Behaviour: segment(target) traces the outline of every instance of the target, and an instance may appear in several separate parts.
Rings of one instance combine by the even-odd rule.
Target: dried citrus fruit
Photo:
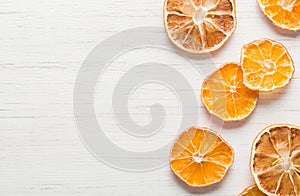
[[[244,84],[249,88],[254,90],[265,91],[270,91],[286,86],[290,81],[293,75],[294,71],[294,64],[292,59],[286,48],[281,44],[272,40],[268,39],[259,39],[243,46],[242,50],[241,59],[241,64],[243,71],[244,80]]]
[[[268,195],[280,195],[284,196],[291,195],[300,195],[300,127],[292,125],[273,125],[264,129],[255,139],[252,146],[250,162],[250,170],[259,189]]]
[[[235,0],[201,0],[203,1],[195,0],[165,0],[164,11],[164,21],[167,34],[171,41],[178,47],[186,51],[193,53],[205,53],[217,50],[231,37],[236,27],[236,15]]]
[[[260,8],[263,12],[272,22],[274,24],[279,27],[283,29],[295,31],[300,30],[300,0],[257,0],[258,4],[259,4]]]
[[[266,196],[266,194],[265,194],[259,190],[257,186],[256,185],[252,185],[252,186],[246,188],[243,192],[238,195],[241,196]]]
[[[220,68],[210,76],[204,80],[202,87],[202,92],[201,97],[204,104],[208,111],[213,114],[226,121],[230,121],[241,120],[245,118],[250,115],[255,108],[258,96],[258,92],[250,89],[246,87],[243,83],[243,75],[242,70],[239,64],[235,63],[227,63]]]
[[[192,127],[181,134],[176,140],[171,150],[170,161],[170,165],[173,172],[182,180],[187,184],[194,187],[202,187],[216,183],[222,180],[226,174],[233,162],[234,154],[232,147],[227,143],[218,135],[206,128],[202,128]]]

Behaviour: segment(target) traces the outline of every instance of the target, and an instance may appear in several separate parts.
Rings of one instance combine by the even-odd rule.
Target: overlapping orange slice
[[[258,92],[250,89],[246,87],[243,83],[243,73],[241,68],[239,64],[235,63],[228,63],[224,65],[211,75],[205,79],[202,88],[201,98],[205,106],[210,113],[216,115],[221,119],[225,121],[232,121],[241,120],[247,117],[252,113],[255,108],[257,101],[258,96]]]
[[[243,72],[244,84],[249,88],[253,90],[266,91],[272,91],[276,89],[281,88],[288,85],[294,73],[294,63],[290,55],[285,47],[281,44],[275,41],[268,39],[260,39],[252,42],[243,46],[241,54],[241,65]]]
[[[225,43],[232,35],[236,27],[236,15],[235,0],[165,0],[164,11],[164,20],[166,32],[171,41],[178,47],[188,52],[195,53],[207,53],[218,49],[225,44]]]

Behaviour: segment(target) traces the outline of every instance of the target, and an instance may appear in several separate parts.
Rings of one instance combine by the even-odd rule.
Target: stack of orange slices
[[[202,91],[201,98],[205,106],[210,113],[215,115],[225,121],[235,121],[244,119],[250,115],[255,108],[259,91],[268,92],[284,87],[289,84],[295,70],[293,61],[286,48],[281,44],[275,41],[268,39],[259,39],[243,46],[241,54],[241,63],[228,63],[220,68],[210,76],[205,79],[202,86]]]

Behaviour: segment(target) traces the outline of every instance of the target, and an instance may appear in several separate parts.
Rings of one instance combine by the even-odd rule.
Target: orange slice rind
[[[170,156],[170,167],[174,174],[188,185],[194,187],[202,187],[210,185],[218,182],[222,180],[233,163],[234,153],[232,148],[224,139],[207,128],[192,127],[188,129],[178,136],[173,145]]]
[[[244,190],[243,191],[243,192],[238,195],[240,196],[266,196],[266,194],[265,194],[259,190],[257,186],[255,185],[253,185],[248,187]]]
[[[252,145],[250,161],[250,170],[259,189],[263,192],[268,195],[300,195],[300,126],[282,124],[280,125],[273,125],[266,128],[256,137]]]
[[[243,72],[244,84],[249,88],[253,90],[266,91],[272,91],[276,89],[284,87],[288,85],[294,73],[294,63],[290,55],[287,50],[282,44],[277,42],[270,39],[259,39],[247,44],[242,47],[241,56],[241,65]]]
[[[258,3],[260,8],[264,14],[265,15],[270,19],[273,24],[282,29],[294,31],[296,31],[300,30],[300,0],[257,0]]]
[[[196,0],[165,0],[164,9],[164,21],[166,32],[169,38],[176,46],[185,51],[193,53],[207,53],[218,49],[223,46],[233,33],[236,27],[236,15],[235,0],[204,0],[200,1]]]
[[[205,106],[210,113],[215,115],[221,119],[225,121],[235,121],[244,119],[250,115],[254,111],[257,101],[258,96],[258,92],[250,89],[246,87],[243,83],[243,75],[242,70],[239,64],[232,62],[224,65],[211,75],[205,79],[202,85],[202,89],[201,98]]]

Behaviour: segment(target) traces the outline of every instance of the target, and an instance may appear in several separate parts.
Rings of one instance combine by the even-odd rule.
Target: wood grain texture
[[[52,1],[34,0],[0,0],[0,16],[1,20],[0,37],[0,176],[0,195],[179,195],[186,196],[201,193],[205,195],[236,195],[247,186],[253,184],[249,171],[249,155],[251,143],[256,134],[266,126],[273,123],[286,123],[299,124],[300,114],[300,75],[298,70],[300,46],[299,33],[292,34],[279,31],[270,24],[260,12],[255,1],[237,1],[238,26],[233,36],[221,50],[212,54],[214,61],[218,66],[228,61],[239,61],[241,45],[261,37],[269,37],[285,44],[293,57],[296,67],[295,77],[287,88],[268,94],[261,94],[257,108],[252,116],[244,122],[225,124],[222,136],[231,143],[235,150],[235,163],[222,183],[203,189],[191,189],[176,179],[167,166],[147,173],[133,173],[116,170],[104,165],[90,154],[78,136],[73,115],[73,91],[76,76],[82,61],[97,44],[113,34],[133,27],[150,26],[163,26],[162,12],[163,0],[116,0],[108,1],[100,0]],[[173,65],[186,74],[197,94],[204,76],[193,75],[193,66]],[[130,137],[123,135],[114,140],[118,145],[131,149],[142,148],[145,141],[131,141]],[[148,109],[132,102],[133,117],[142,122],[147,121]],[[162,90],[154,86],[138,104],[146,103],[151,105],[151,100],[159,99],[155,94]],[[154,141],[160,145],[173,139],[176,133],[167,131]],[[209,118],[201,103],[199,125],[207,127]],[[173,97],[166,110],[174,108],[174,118],[180,117],[178,103]],[[202,68],[212,72],[215,68],[204,59]],[[109,127],[115,124],[108,114],[103,126]],[[117,129],[108,134],[112,139],[117,134],[122,134]],[[114,62],[131,63],[132,57]],[[124,70],[116,66],[115,74],[122,74]],[[164,60],[174,60],[170,53]],[[137,94],[137,99],[144,93]],[[174,96],[167,93],[163,96]],[[146,142],[151,143],[151,137]]]

